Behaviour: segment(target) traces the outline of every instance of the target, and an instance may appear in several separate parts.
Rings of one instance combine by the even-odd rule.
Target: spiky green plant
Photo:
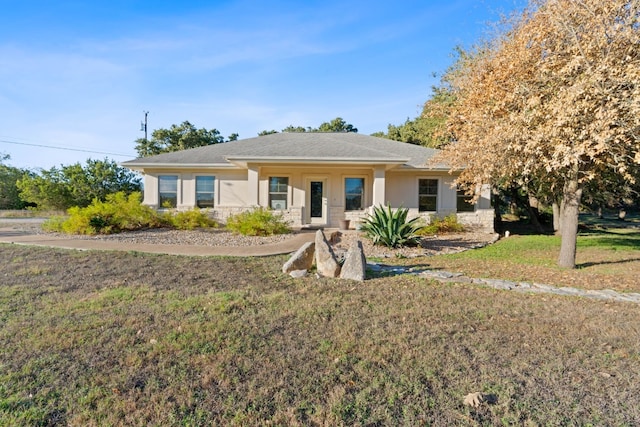
[[[417,232],[421,227],[418,222],[419,218],[413,218],[407,222],[408,208],[399,208],[394,211],[390,205],[385,206],[375,206],[372,213],[364,219],[361,228],[369,238],[371,238],[374,244],[380,244],[392,248],[416,244],[419,238]]]

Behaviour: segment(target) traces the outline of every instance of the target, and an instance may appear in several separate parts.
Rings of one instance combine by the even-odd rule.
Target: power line
[[[97,151],[76,148],[72,148],[56,146],[41,144],[29,143],[0,139],[0,143],[5,143],[18,145],[40,147],[45,148],[62,150],[71,151],[82,152],[94,154],[101,154],[122,157],[126,157],[130,158],[133,155],[127,154],[116,153]]]

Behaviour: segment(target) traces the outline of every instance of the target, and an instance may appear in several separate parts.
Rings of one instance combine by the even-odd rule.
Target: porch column
[[[255,166],[249,166],[248,171],[248,198],[247,200],[248,206],[259,206],[259,168]]]
[[[386,169],[384,165],[380,166],[375,166],[374,169],[373,185],[373,189],[372,206],[385,205],[387,201],[386,202],[385,183]]]

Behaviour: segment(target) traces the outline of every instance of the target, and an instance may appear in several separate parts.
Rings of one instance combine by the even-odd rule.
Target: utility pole
[[[146,142],[147,140],[147,125],[148,111],[143,111],[144,115],[144,120],[145,121],[141,122],[141,131],[144,131],[145,135],[144,138]]]

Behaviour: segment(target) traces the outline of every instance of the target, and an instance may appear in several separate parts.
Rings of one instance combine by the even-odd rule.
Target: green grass
[[[557,236],[533,235],[526,236],[514,236],[501,240],[495,244],[484,247],[477,250],[463,252],[456,254],[442,256],[453,259],[490,261],[509,259],[513,264],[547,265],[552,265],[556,260],[547,255],[560,249],[560,238]]]
[[[500,261],[508,259],[515,264],[544,265],[552,265],[556,262],[555,257],[560,248],[561,236],[535,235],[511,236],[501,240],[495,244],[476,250],[443,256],[455,259],[480,260],[488,261],[493,260]],[[594,248],[604,250],[640,250],[640,232],[627,229],[611,229],[611,230],[583,233],[578,236],[577,245],[578,251],[582,248]]]
[[[470,277],[481,277],[520,281],[543,283],[551,285],[579,287],[589,289],[613,289],[621,291],[640,292],[640,284],[637,279],[640,274],[640,231],[634,228],[612,229],[603,229],[591,228],[579,234],[577,244],[577,268],[573,270],[561,269],[557,264],[561,240],[560,236],[538,235],[513,235],[481,249],[429,258],[428,263],[431,268],[461,272]]]
[[[640,346],[636,306],[545,295],[524,295],[460,284],[442,284],[408,276],[371,279],[359,285],[332,279],[293,279],[279,272],[285,257],[257,258],[201,258],[101,252],[79,252],[0,245],[0,343],[0,425],[239,425],[636,425],[640,420]],[[497,395],[497,404],[473,409],[462,405],[463,396],[476,390]]]

